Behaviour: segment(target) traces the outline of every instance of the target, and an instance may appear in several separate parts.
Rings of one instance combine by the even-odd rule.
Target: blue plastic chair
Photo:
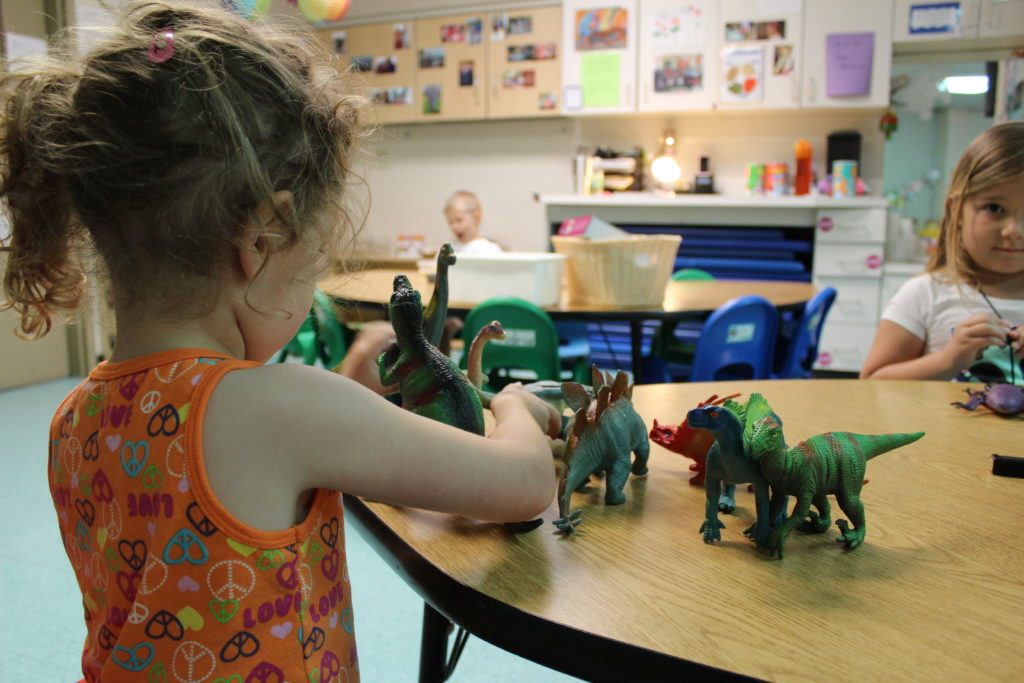
[[[582,381],[590,370],[587,356],[580,356],[574,359],[570,377],[563,377],[562,362],[559,353],[559,334],[549,314],[532,303],[513,297],[498,297],[480,303],[466,315],[462,336],[466,348],[460,360],[460,367],[466,370],[470,345],[480,329],[493,320],[498,320],[506,330],[507,338],[502,341],[490,341],[484,348],[482,359],[482,372],[492,380],[485,383],[485,388],[497,391],[495,370],[526,370],[535,375],[537,380],[560,380],[570,378]]]
[[[775,356],[775,366],[771,376],[776,379],[785,379],[810,378],[814,363],[817,357],[820,338],[826,317],[837,295],[837,290],[833,287],[829,286],[819,292],[805,304],[793,330],[789,335],[784,334],[780,335]]]
[[[774,305],[763,297],[751,295],[734,298],[721,306],[704,322],[695,351],[689,381],[711,381],[733,379],[766,379],[771,378],[778,326],[778,312]]]
[[[697,341],[701,335],[702,323],[700,316],[682,318],[669,322],[659,323],[651,339],[650,355],[645,358],[641,382],[646,383],[665,383],[673,381],[670,366],[692,366]],[[713,280],[716,278],[706,271],[696,268],[684,268],[672,273],[671,280]]]

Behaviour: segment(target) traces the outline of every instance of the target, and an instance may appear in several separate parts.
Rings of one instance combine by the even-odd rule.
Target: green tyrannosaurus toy
[[[758,547],[766,547],[772,530],[771,519],[785,515],[784,509],[780,515],[770,515],[768,482],[751,456],[751,428],[758,420],[772,418],[781,423],[761,394],[753,393],[745,404],[730,400],[721,405],[704,405],[689,411],[686,420],[690,428],[708,430],[715,438],[715,442],[708,450],[706,461],[705,486],[706,502],[705,517],[700,529],[706,544],[721,540],[720,529],[726,527],[717,519],[724,486],[747,483],[755,484],[756,523],[743,532],[753,539]]]
[[[838,539],[851,549],[860,545],[865,538],[866,526],[863,505],[860,500],[867,460],[920,439],[925,432],[867,435],[844,432],[830,432],[814,436],[788,449],[784,443],[780,421],[773,413],[751,421],[748,425],[750,463],[755,463],[772,489],[770,514],[784,512],[787,495],[794,495],[797,501],[790,517],[771,532],[766,545],[772,554],[778,554],[781,559],[786,538],[794,528],[817,533],[827,530],[831,522],[828,495],[832,494],[853,525],[841,519],[836,522],[843,535]],[[725,412],[709,407],[702,407],[688,413],[689,424],[711,430],[728,422]],[[810,510],[811,503],[818,509],[817,513]]]

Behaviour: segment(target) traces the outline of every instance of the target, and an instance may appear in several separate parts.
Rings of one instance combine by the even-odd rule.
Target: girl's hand
[[[534,395],[523,390],[521,383],[515,382],[504,387],[491,401],[491,409],[497,420],[501,411],[501,404],[510,399],[519,401],[527,409],[531,416],[543,432],[553,439],[557,437],[561,429],[561,416],[555,408]]]
[[[952,341],[944,350],[952,360],[955,367],[963,369],[979,358],[983,350],[991,345],[1004,347],[1011,328],[1010,324],[990,313],[980,313],[970,316],[962,321],[954,327]]]
[[[381,395],[385,395],[397,392],[397,386],[384,387],[381,382],[377,362],[378,356],[396,343],[396,335],[390,323],[383,321],[372,321],[365,324],[356,336],[343,361],[336,371],[343,376],[350,378]]]
[[[1018,357],[1024,357],[1024,327],[1018,325],[1011,327],[1008,333],[1011,340],[1011,345],[1014,350],[1014,355]]]

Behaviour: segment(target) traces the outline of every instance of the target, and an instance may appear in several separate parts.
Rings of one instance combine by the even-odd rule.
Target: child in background
[[[482,217],[482,211],[479,201],[473,193],[466,191],[457,191],[448,200],[445,205],[444,213],[455,240],[452,244],[454,251],[461,254],[490,254],[499,253],[503,250],[500,245],[480,236],[480,224]]]
[[[263,364],[295,334],[310,308],[315,280],[352,223],[339,200],[350,181],[354,145],[363,133],[362,99],[347,93],[345,82],[307,32],[292,33],[212,7],[151,2],[131,5],[117,30],[80,61],[46,60],[0,76],[3,99],[0,145],[0,190],[11,220],[4,290],[27,338],[48,333],[55,314],[78,308],[84,279],[83,249],[96,249],[106,269],[116,314],[116,341],[110,361],[98,364],[55,412],[49,442],[48,475],[62,538],[82,592],[87,632],[81,663],[86,680],[305,680],[318,669],[320,681],[359,680],[344,547],[342,491],[376,500],[508,523],[534,517],[552,501],[555,486],[549,438],[560,425],[555,410],[519,389],[503,391],[491,403],[496,427],[485,438],[403,411],[348,377],[300,364]],[[375,375],[374,358],[394,337],[379,329],[353,344],[343,374],[365,378]]]
[[[1024,383],[1024,366],[1021,362],[1024,324],[1024,122],[1001,124],[983,132],[966,148],[951,177],[938,243],[924,274],[904,283],[886,309],[872,347],[861,372],[861,378],[916,379],[961,379],[968,381]]]

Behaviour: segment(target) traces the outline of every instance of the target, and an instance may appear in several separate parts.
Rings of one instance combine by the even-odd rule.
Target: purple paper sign
[[[826,92],[828,97],[837,97],[866,95],[870,93],[874,38],[874,32],[862,33],[830,34],[826,35]]]

